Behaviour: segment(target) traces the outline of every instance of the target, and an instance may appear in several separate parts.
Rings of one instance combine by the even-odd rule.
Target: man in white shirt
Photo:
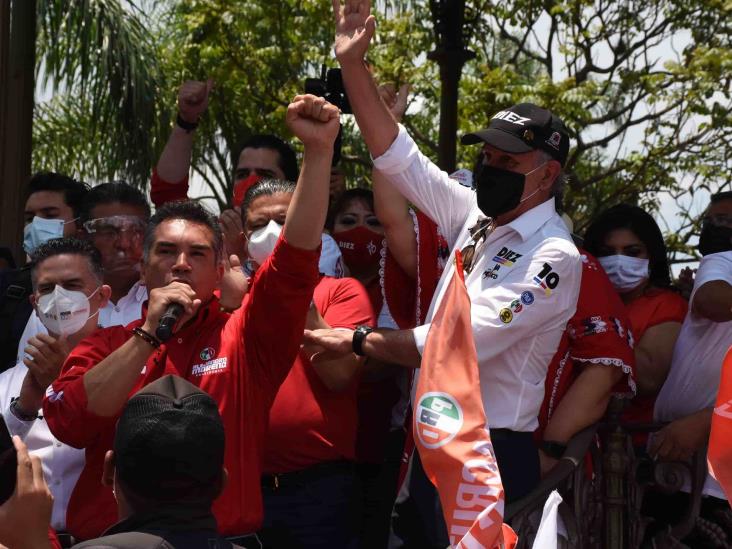
[[[471,314],[480,372],[482,395],[508,502],[527,494],[539,481],[538,453],[532,437],[543,396],[546,371],[567,323],[575,311],[581,274],[580,256],[555,208],[554,197],[562,183],[562,167],[568,153],[568,135],[562,122],[548,111],[531,104],[521,104],[495,115],[487,129],[464,138],[467,143],[483,143],[482,159],[475,174],[476,192],[457,184],[420,152],[403,127],[397,125],[379,95],[363,59],[375,27],[368,0],[351,1],[336,14],[336,51],[351,106],[375,165],[403,195],[437,223],[453,251],[465,248],[466,285],[472,304]],[[425,325],[411,330],[393,331],[358,329],[354,332],[332,331],[307,332],[306,341],[336,353],[349,351],[413,368],[418,367],[432,317],[453,275],[454,262],[450,261],[437,287]],[[448,544],[438,500],[428,494],[429,486],[415,454],[408,481],[413,508],[402,510],[412,516],[412,525],[396,535],[402,540],[392,540],[392,547],[444,547]],[[417,482],[428,485],[419,495],[415,489]]]
[[[33,255],[34,262],[31,271],[34,291],[30,301],[49,329],[30,340],[28,357],[14,367],[0,375],[0,410],[11,434],[21,436],[32,454],[41,456],[45,476],[54,498],[51,526],[58,531],[65,531],[65,515],[69,498],[84,464],[84,452],[61,443],[54,438],[39,412],[46,389],[56,377],[69,351],[80,341],[96,329],[98,312],[107,304],[111,289],[102,283],[102,270],[99,252],[87,242],[71,238],[53,239],[37,247]]]
[[[653,456],[665,460],[686,460],[707,443],[711,427],[711,418],[717,395],[724,356],[732,343],[732,192],[724,192],[713,196],[703,221],[699,250],[704,256],[699,266],[690,300],[690,307],[676,342],[669,374],[656,400],[654,412],[656,421],[672,422],[653,436],[648,452]],[[704,494],[726,500],[725,494],[717,482],[708,474],[703,490]]]
[[[144,195],[141,191],[123,182],[112,182],[96,186],[87,193],[82,206],[82,234],[100,251],[104,273],[104,283],[110,286],[112,293],[110,300],[100,312],[98,322],[103,327],[128,324],[140,318],[142,304],[147,298],[147,289],[140,281],[140,265],[144,232],[150,213],[150,208]],[[34,312],[29,319],[18,346],[18,360],[22,360],[29,338],[47,331]]]

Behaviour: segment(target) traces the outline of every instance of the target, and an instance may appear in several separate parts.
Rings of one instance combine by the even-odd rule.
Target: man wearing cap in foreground
[[[380,97],[363,59],[376,26],[368,0],[348,0],[345,6],[333,0],[336,22],[335,53],[341,65],[344,82],[356,119],[376,166],[402,194],[440,226],[452,251],[464,249],[465,281],[472,305],[472,325],[478,357],[483,401],[508,502],[521,498],[539,483],[539,455],[531,437],[543,397],[546,371],[567,323],[575,311],[581,274],[580,256],[555,208],[554,196],[561,191],[563,165],[568,153],[568,134],[562,122],[548,111],[531,104],[517,105],[496,115],[486,130],[465,137],[468,144],[483,142],[482,157],[475,175],[475,192],[456,184],[421,152],[402,126],[396,124]],[[337,352],[353,352],[413,368],[418,368],[431,320],[453,275],[454,262],[450,261],[437,287],[425,324],[412,330],[386,331],[361,328],[351,331],[320,330],[306,333],[306,342]],[[406,487],[414,497],[399,497],[391,544],[395,547],[444,547],[449,544],[436,497],[428,498],[429,486],[415,453]]]
[[[227,473],[224,467],[224,426],[213,398],[192,384],[177,376],[167,375],[151,383],[139,391],[126,403],[117,425],[113,449],[106,452],[103,482],[114,489],[120,521],[105,531],[103,537],[78,544],[76,548],[104,547],[109,548],[200,548],[229,549],[238,547],[218,535],[216,520],[210,508],[226,482]]]

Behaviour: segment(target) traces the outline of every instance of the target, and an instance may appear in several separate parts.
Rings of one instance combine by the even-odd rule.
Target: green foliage
[[[459,114],[460,134],[484,127],[492,113],[517,102],[533,101],[551,108],[567,122],[574,142],[567,168],[571,178],[564,205],[580,232],[599,210],[623,200],[657,208],[659,191],[666,191],[683,203],[690,194],[727,188],[732,182],[732,43],[732,4],[727,0],[628,0],[620,3],[607,0],[466,0],[465,37],[476,58],[466,63],[460,85]],[[62,39],[55,50],[42,38],[42,51],[56,52],[57,62],[47,62],[49,75],[109,75],[110,67],[120,65],[155,83],[114,84],[121,89],[146,90],[132,97],[149,99],[147,111],[134,111],[118,98],[108,103],[125,107],[107,144],[100,142],[98,115],[80,117],[78,139],[58,127],[70,111],[83,107],[91,114],[103,98],[102,87],[73,85],[81,99],[77,102],[55,101],[37,111],[36,143],[42,146],[36,157],[73,167],[77,172],[134,174],[139,182],[155,162],[150,155],[166,137],[180,80],[213,78],[216,82],[208,113],[198,133],[194,162],[196,171],[206,181],[222,207],[230,196],[231,172],[240,143],[253,133],[270,132],[289,137],[283,122],[286,104],[303,89],[304,78],[318,75],[322,63],[335,66],[331,51],[333,28],[329,1],[293,0],[232,2],[224,0],[160,1],[153,18],[131,8],[124,11],[129,39],[113,52],[92,54],[85,66],[83,44],[108,45],[96,30],[85,40]],[[435,47],[435,28],[429,1],[377,1],[377,40],[368,55],[380,82],[411,83],[414,90],[405,124],[427,155],[437,158],[440,86],[438,66],[426,57]],[[351,118],[344,117],[344,164],[351,185],[368,183],[370,160]],[[689,252],[688,242],[699,222],[690,211],[681,209],[686,218],[681,232],[668,238],[674,252]],[[95,6],[118,4],[122,1],[78,2],[97,15],[86,17],[102,30],[110,25]],[[459,165],[472,168],[476,147],[458,147]],[[47,1],[56,8],[41,17],[53,22],[65,4]],[[59,62],[64,47],[77,60],[68,67]],[[112,109],[102,121],[114,124]],[[51,150],[60,139],[66,148]],[[47,28],[64,29],[57,21]]]
[[[93,180],[101,180],[119,176],[141,185],[149,178],[149,170],[161,149],[159,138],[168,121],[168,112],[160,110],[160,91],[164,86],[163,73],[159,63],[153,35],[148,31],[145,16],[132,0],[38,0],[37,72],[42,78],[42,84],[56,93],[51,102],[36,109],[35,120],[33,161],[34,169],[55,169]]]

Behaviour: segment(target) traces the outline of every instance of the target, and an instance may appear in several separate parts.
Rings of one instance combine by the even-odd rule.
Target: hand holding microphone
[[[196,298],[196,294],[188,284],[175,281],[163,287],[151,290],[149,295],[147,316],[142,328],[147,332],[154,335],[161,341],[165,341],[170,338],[177,329],[194,316],[201,304],[201,300]]]

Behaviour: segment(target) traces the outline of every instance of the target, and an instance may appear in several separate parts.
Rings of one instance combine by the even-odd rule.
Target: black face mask
[[[710,223],[705,223],[702,228],[701,234],[699,240],[698,251],[704,256],[711,254],[732,250],[732,228],[723,226],[717,226]]]
[[[501,214],[511,211],[520,204],[525,184],[525,174],[518,173],[486,165],[479,162],[476,177],[476,190],[477,204],[481,211],[487,216],[494,219]]]

